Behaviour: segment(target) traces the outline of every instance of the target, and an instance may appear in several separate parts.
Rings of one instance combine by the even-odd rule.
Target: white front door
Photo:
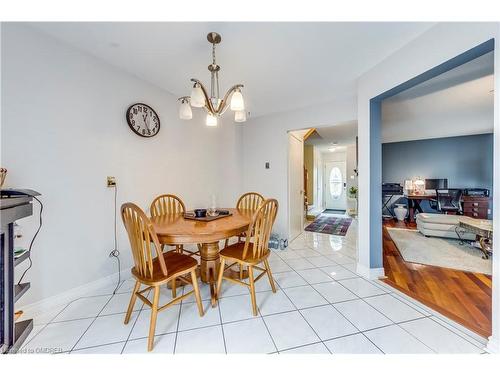
[[[324,177],[325,209],[346,210],[346,161],[326,161],[324,167]]]
[[[289,227],[290,241],[302,233],[303,227],[304,205],[304,190],[303,183],[304,179],[303,164],[303,140],[295,137],[292,133],[288,133],[288,140],[289,145],[288,150],[289,154],[288,169],[288,175],[289,220]]]

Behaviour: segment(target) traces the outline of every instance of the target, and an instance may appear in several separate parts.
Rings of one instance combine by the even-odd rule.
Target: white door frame
[[[326,210],[329,208],[327,204],[327,197],[329,189],[327,186],[329,182],[329,176],[327,176],[327,164],[332,163],[342,163],[344,167],[342,171],[343,177],[343,184],[342,189],[343,187],[344,203],[344,208],[347,212],[347,191],[346,193],[347,179],[346,173],[347,165],[347,160],[324,160],[322,170],[323,168],[323,206]]]
[[[290,160],[291,156],[289,138],[287,138],[287,184],[288,206],[288,225],[289,241],[291,241],[298,236],[292,237],[292,220],[291,222],[292,214],[292,206],[291,204],[292,198],[290,186],[291,179]],[[293,131],[289,131],[287,134],[287,137],[292,137],[301,142],[303,148],[303,140],[297,137],[293,133]],[[304,215],[300,215],[301,221],[301,229],[304,225]],[[304,192],[304,188],[302,185],[301,191],[303,196]],[[303,152],[302,154],[302,167],[303,165]],[[303,179],[301,179],[302,183],[303,186]]]

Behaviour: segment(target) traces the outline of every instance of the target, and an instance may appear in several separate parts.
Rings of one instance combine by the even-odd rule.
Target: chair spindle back
[[[154,230],[151,222],[141,208],[131,202],[121,205],[121,213],[124,225],[128,234],[134,262],[135,269],[142,278],[149,279],[153,279],[153,259],[155,258],[153,254],[152,243],[154,246],[163,275],[167,276],[167,270],[157,235]]]
[[[264,198],[261,194],[254,192],[249,192],[244,194],[238,199],[237,204],[237,208],[240,209],[244,209],[254,211],[256,211],[264,200]]]
[[[184,213],[185,211],[185,206],[181,199],[175,195],[169,194],[165,194],[157,197],[151,204],[150,208],[150,212],[152,217],[157,216]]]
[[[271,231],[277,215],[278,207],[278,201],[275,199],[267,199],[260,205],[254,214],[248,231],[244,247],[243,255],[243,259],[247,258],[251,253],[252,258],[260,258],[268,251],[268,247]]]

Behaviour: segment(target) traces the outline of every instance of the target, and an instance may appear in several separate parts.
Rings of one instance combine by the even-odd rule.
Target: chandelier
[[[192,78],[193,86],[190,96],[185,96],[178,99],[181,103],[179,110],[179,119],[188,120],[192,119],[192,107],[199,108],[203,108],[207,111],[206,126],[217,126],[218,121],[218,117],[224,114],[228,107],[235,113],[234,122],[242,122],[246,121],[246,114],[243,97],[241,93],[242,84],[237,84],[231,87],[226,93],[223,98],[220,97],[219,90],[219,75],[220,67],[216,62],[216,55],[215,53],[216,45],[221,42],[221,35],[213,31],[207,35],[207,39],[212,45],[212,63],[207,67],[211,74],[210,91],[210,95],[199,79]],[[228,100],[231,95],[230,105],[228,106]]]

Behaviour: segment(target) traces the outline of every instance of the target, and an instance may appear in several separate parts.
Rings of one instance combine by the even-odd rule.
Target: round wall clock
[[[156,112],[149,106],[145,104],[141,103],[135,103],[128,108],[126,114],[127,122],[132,131],[134,131],[138,135],[144,137],[152,137],[159,133],[160,127],[160,120]]]

